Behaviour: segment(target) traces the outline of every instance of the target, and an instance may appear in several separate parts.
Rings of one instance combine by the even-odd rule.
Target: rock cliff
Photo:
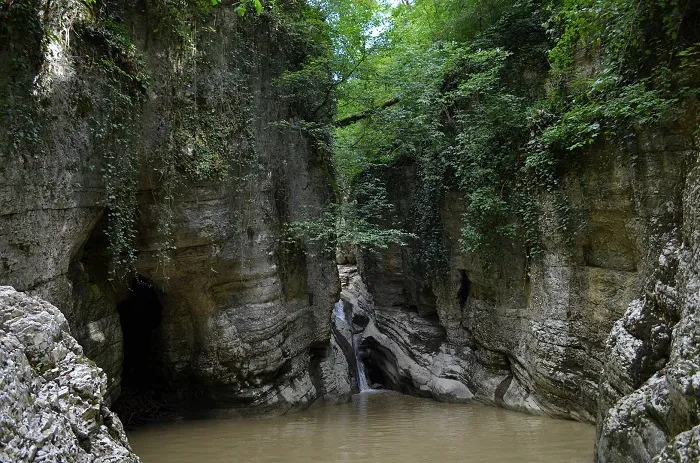
[[[449,258],[442,270],[431,276],[419,257],[422,243],[359,255],[358,267],[370,294],[369,322],[361,337],[363,357],[373,380],[393,389],[446,401],[476,401],[508,408],[599,423],[598,461],[649,461],[669,443],[661,462],[680,447],[692,445],[692,429],[700,417],[697,407],[698,338],[696,331],[698,311],[698,199],[697,164],[700,158],[692,137],[666,133],[640,136],[634,158],[607,145],[587,152],[577,167],[564,176],[562,185],[569,203],[568,218],[578,225],[576,233],[567,235],[555,198],[544,194],[541,199],[544,256],[530,260],[521,243],[503,241],[499,258],[461,252],[459,244],[463,208],[458,194],[446,193],[440,209],[440,227]],[[386,184],[400,223],[412,232],[416,193],[421,183],[412,164],[402,162],[372,173]]]
[[[700,409],[698,405],[700,394],[700,338],[698,334],[698,317],[700,313],[700,227],[700,201],[700,158],[692,155],[688,160],[686,177],[682,194],[682,218],[669,234],[668,241],[659,255],[655,270],[645,283],[641,297],[632,301],[624,316],[616,322],[608,340],[600,390],[597,452],[600,461],[621,462],[648,461],[657,456],[654,461],[697,461],[697,426],[700,421]]]
[[[240,17],[231,6],[212,7],[191,2],[118,2],[105,5],[63,0],[47,4],[31,1],[15,2],[4,9],[0,65],[3,111],[0,174],[0,283],[46,299],[61,309],[84,352],[108,373],[110,399],[118,399],[122,384],[145,395],[160,389],[163,402],[197,404],[197,408],[239,410],[243,413],[278,412],[307,406],[318,400],[339,400],[350,392],[350,385],[336,379],[339,357],[330,342],[331,312],[340,288],[332,256],[305,254],[303,248],[280,241],[281,224],[314,214],[332,195],[324,156],[315,149],[317,140],[295,124],[323,104],[312,97],[296,98],[279,80],[286,70],[295,70],[314,50],[305,37],[268,12]],[[292,16],[299,5],[287,1],[280,8]],[[123,263],[135,269],[133,274],[119,273]]]
[[[107,407],[107,376],[86,357],[75,339],[70,336],[66,319],[57,308],[43,301],[15,291],[9,287],[0,287],[0,361],[3,366],[0,372],[0,460],[8,462],[58,461],[69,462],[112,462],[137,463],[141,461],[131,451],[119,419]]]

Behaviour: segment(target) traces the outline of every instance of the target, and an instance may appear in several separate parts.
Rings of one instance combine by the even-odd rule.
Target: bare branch
[[[381,105],[375,108],[373,108],[339,120],[334,122],[334,126],[339,128],[346,127],[354,123],[364,119],[372,116],[383,110],[388,108],[400,102],[400,98],[392,98]]]

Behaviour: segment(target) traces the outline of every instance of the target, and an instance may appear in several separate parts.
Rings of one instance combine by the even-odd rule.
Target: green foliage
[[[238,15],[242,17],[246,15],[248,8],[252,7],[257,15],[262,14],[263,6],[260,0],[246,0],[238,3],[238,4],[234,9]],[[220,0],[211,0],[211,5],[216,5],[220,3]]]
[[[0,4],[0,51],[2,71],[0,75],[0,128],[0,151],[26,159],[44,151],[40,138],[40,125],[49,115],[38,105],[28,104],[35,83],[32,78],[38,73],[41,65],[42,53],[46,41],[39,15],[41,3],[34,0],[18,0]]]
[[[338,149],[337,138],[330,138],[332,118],[336,113],[335,103],[340,92],[366,70],[365,64],[383,48],[382,39],[374,35],[384,22],[385,5],[374,0],[352,1],[346,0],[310,1],[313,6],[286,23],[295,30],[308,32],[304,35],[314,38],[309,45],[317,49],[299,69],[290,69],[279,79],[279,83],[303,119],[292,122],[284,121],[276,125],[281,128],[297,130],[306,135],[312,144],[335,192],[335,202],[308,220],[295,221],[286,225],[284,235],[288,244],[301,241],[308,252],[334,252],[339,244],[355,245],[371,249],[385,248],[393,243],[404,244],[410,235],[379,217],[382,211],[386,213],[391,209],[384,187],[374,181],[359,182],[351,189],[343,169],[338,169],[337,156],[330,158]]]
[[[565,150],[572,151],[593,143],[600,138],[624,138],[643,128],[674,124],[683,104],[697,96],[697,72],[690,70],[684,57],[692,54],[700,37],[693,23],[698,21],[697,12],[692,16],[691,2],[684,0],[648,0],[636,1],[566,0],[553,17],[553,32],[559,35],[556,45],[549,54],[554,66],[552,74],[555,86],[550,98],[561,113],[560,119],[542,133],[542,141],[554,151]],[[581,69],[582,63],[592,69],[587,75]]]
[[[408,240],[415,236],[398,228],[392,227],[393,223],[387,223],[387,217],[393,213],[394,206],[389,202],[385,186],[377,179],[369,178],[359,183],[354,192],[354,197],[340,203],[333,203],[327,206],[315,217],[309,220],[292,222],[287,224],[284,236],[287,243],[302,242],[307,244],[307,249],[333,253],[342,245],[350,245],[370,250],[385,249],[393,244],[406,245]]]
[[[363,110],[391,97],[399,98],[399,103],[336,132],[335,157],[341,183],[347,188],[374,163],[393,163],[403,158],[411,159],[418,169],[419,189],[414,200],[411,230],[418,236],[419,254],[424,265],[436,272],[445,262],[439,211],[445,191],[458,190],[465,201],[462,246],[467,251],[493,251],[501,238],[513,239],[517,233],[535,235],[534,225],[525,233],[520,215],[532,216],[533,199],[522,191],[527,175],[525,145],[532,130],[525,116],[542,86],[546,37],[541,27],[541,11],[526,2],[509,7],[505,2],[440,2],[418,1],[411,5],[401,5],[392,12],[392,26],[385,31],[384,46],[338,92],[340,116]]]
[[[698,95],[700,34],[698,9],[688,0],[564,0],[557,2],[516,1],[418,0],[403,3],[384,14],[387,22],[373,42],[382,44],[366,57],[350,78],[341,81],[335,90],[340,120],[354,114],[367,114],[354,124],[335,130],[334,155],[340,185],[347,190],[374,164],[392,164],[407,157],[417,166],[419,182],[411,230],[418,235],[423,263],[431,265],[444,259],[439,217],[435,217],[446,191],[458,191],[464,200],[461,242],[463,250],[487,257],[509,242],[524,242],[529,256],[541,252],[538,198],[545,192],[554,200],[560,230],[571,241],[578,227],[559,182],[562,173],[576,165],[576,152],[597,142],[630,141],[638,131],[672,125]],[[393,97],[400,102],[376,112],[372,110]]]
[[[110,273],[113,278],[124,278],[130,273],[136,258],[136,238],[138,174],[140,164],[139,153],[133,134],[138,130],[134,116],[144,101],[148,79],[142,71],[143,67],[124,25],[109,19],[96,24],[84,24],[80,26],[81,41],[75,46],[79,56],[91,57],[76,61],[84,68],[88,81],[76,98],[78,102],[78,116],[87,118],[94,148],[102,154],[102,171],[106,192],[106,201],[108,252],[111,257]]]

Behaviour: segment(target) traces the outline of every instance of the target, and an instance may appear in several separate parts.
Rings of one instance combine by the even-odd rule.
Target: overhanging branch
[[[392,98],[381,105],[375,108],[370,109],[342,119],[338,120],[334,122],[334,126],[340,128],[346,127],[354,123],[374,115],[381,111],[399,103],[400,99],[398,98]]]

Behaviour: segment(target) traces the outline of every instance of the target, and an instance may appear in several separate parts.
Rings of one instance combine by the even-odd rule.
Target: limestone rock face
[[[700,222],[698,218],[697,141],[678,134],[641,134],[636,159],[605,146],[583,153],[582,163],[563,178],[562,184],[568,203],[568,219],[562,217],[555,198],[544,194],[540,200],[544,256],[529,260],[522,243],[502,241],[500,257],[464,253],[459,246],[464,200],[455,192],[445,194],[437,223],[448,258],[444,268],[431,275],[421,262],[422,242],[357,256],[359,272],[371,296],[370,320],[362,335],[363,354],[369,370],[389,388],[446,401],[476,401],[508,408],[599,423],[598,449],[598,461],[648,462],[666,447],[665,456],[692,441],[692,434],[684,434],[676,444],[673,437],[696,426],[700,417],[697,406],[698,344]],[[373,172],[387,187],[399,223],[414,232],[413,214],[420,182],[413,166],[405,162]],[[563,220],[576,225],[574,233],[567,233]]]
[[[695,462],[700,460],[700,426],[695,426],[692,430],[684,432],[675,436],[671,443],[662,450],[653,460],[654,463],[688,463]]]
[[[0,460],[10,462],[30,462],[39,461],[136,463],[140,461],[131,451],[119,419],[107,407],[107,376],[85,356],[80,346],[69,333],[66,319],[57,308],[39,299],[17,292],[11,287],[1,286],[0,291],[0,413]]]
[[[687,176],[683,193],[683,220],[659,256],[655,272],[649,279],[643,297],[631,303],[624,317],[616,323],[609,338],[601,384],[597,453],[599,462],[635,462],[648,461],[657,454],[655,461],[698,461],[697,426],[700,420],[700,235],[700,158],[689,159]]]
[[[336,348],[331,342],[331,314],[340,290],[333,255],[303,252],[301,245],[287,245],[280,239],[284,223],[314,216],[332,195],[324,156],[316,151],[314,139],[294,124],[323,104],[312,95],[296,101],[278,81],[285,71],[297,69],[307,57],[302,38],[268,13],[240,18],[230,5],[192,15],[200,33],[181,33],[191,23],[179,24],[169,8],[144,10],[120,1],[94,13],[85,2],[62,0],[51,3],[46,11],[35,1],[16,19],[0,46],[0,97],[12,109],[2,113],[3,138],[13,142],[0,145],[0,282],[45,299],[60,308],[86,354],[107,372],[109,398],[116,399],[132,366],[125,364],[124,352],[142,350],[140,369],[154,374],[153,385],[174,403],[196,402],[203,408],[239,410],[243,413],[280,412],[308,406],[318,400],[344,400],[351,388],[337,379]],[[109,273],[115,218],[133,217],[124,237],[136,236],[131,244],[137,278],[120,281]],[[134,204],[124,207],[114,201],[115,191]],[[142,335],[137,328],[152,318],[151,331]],[[150,299],[139,299],[138,282],[142,282]],[[136,332],[125,332],[129,315]],[[32,66],[15,68],[17,62],[32,62]]]

